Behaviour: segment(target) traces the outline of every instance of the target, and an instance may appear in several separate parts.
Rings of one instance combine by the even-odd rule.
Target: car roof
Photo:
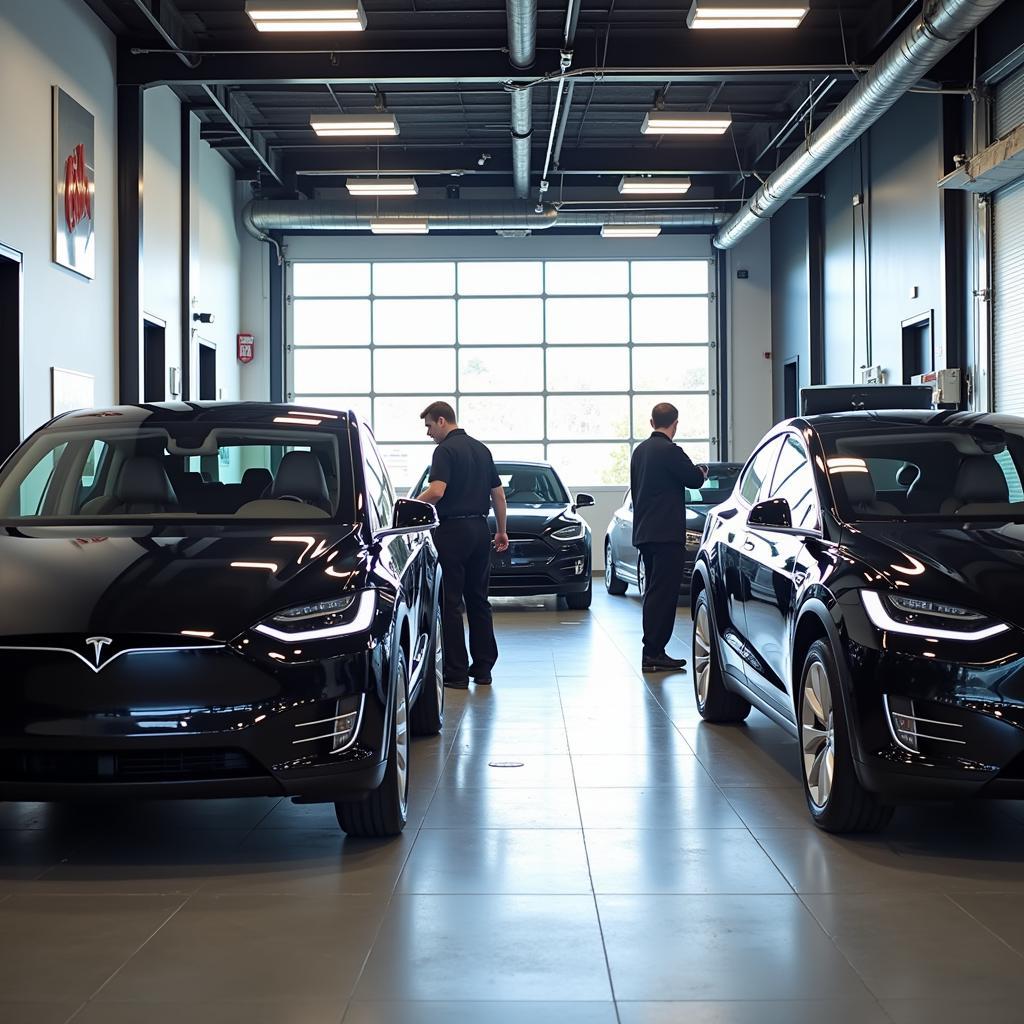
[[[277,417],[301,417],[304,412],[321,419],[320,426],[331,427],[355,426],[358,418],[350,411],[284,403],[189,401],[118,405],[102,408],[72,410],[59,416],[53,422],[63,426],[77,421],[118,422],[142,425],[147,422],[160,423],[183,423],[187,422],[260,426],[272,424]]]
[[[791,426],[799,429],[808,428],[826,436],[840,436],[844,434],[905,429],[909,427],[937,428],[952,427],[963,429],[984,425],[1000,428],[1013,427],[1024,430],[1024,418],[1005,414],[951,411],[947,410],[858,410],[805,416],[782,422],[779,427]]]

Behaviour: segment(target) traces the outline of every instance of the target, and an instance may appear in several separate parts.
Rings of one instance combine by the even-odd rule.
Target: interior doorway
[[[783,419],[795,418],[799,413],[799,355],[792,357],[785,362],[783,366]]]
[[[143,399],[144,403],[165,402],[167,397],[166,322],[145,313],[144,319],[143,384]]]
[[[903,384],[910,384],[914,376],[930,372],[934,369],[933,310],[902,322]]]
[[[215,343],[200,340],[198,351],[199,360],[198,371],[199,378],[198,397],[200,401],[212,401],[217,400],[217,371],[216,348]]]
[[[23,254],[0,243],[0,463],[4,460],[21,441],[23,430],[23,367],[22,346],[23,288]]]

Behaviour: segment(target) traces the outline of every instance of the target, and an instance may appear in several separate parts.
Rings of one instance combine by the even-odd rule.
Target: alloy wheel
[[[695,662],[697,697],[699,706],[703,708],[707,701],[710,683],[711,669],[711,647],[710,622],[706,603],[701,603],[698,608],[694,631],[693,649]]]
[[[827,805],[832,791],[834,776],[835,748],[834,713],[830,683],[825,667],[820,661],[813,661],[804,674],[801,719],[801,739],[803,768],[810,798],[816,808],[821,809]]]
[[[436,697],[438,709],[443,709],[444,703],[443,643],[441,621],[439,617],[435,620],[434,651],[434,660]]]
[[[637,583],[638,589],[641,595],[644,595],[646,591],[646,571],[644,567],[643,559],[638,554],[637,567]]]
[[[395,711],[395,742],[394,755],[396,759],[396,778],[403,819],[407,811],[408,791],[409,756],[409,742],[408,711],[405,680],[399,680]]]
[[[606,546],[604,565],[604,580],[606,588],[610,589],[613,583],[614,574],[614,570],[612,562],[610,546]]]

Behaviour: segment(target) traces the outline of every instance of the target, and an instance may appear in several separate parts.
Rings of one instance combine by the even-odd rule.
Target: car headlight
[[[979,641],[1008,631],[1010,627],[1004,623],[997,622],[980,613],[944,602],[893,594],[881,594],[863,589],[860,593],[862,602],[870,620],[879,629],[907,635],[966,641]]]
[[[560,542],[569,542],[582,539],[585,533],[586,526],[584,522],[580,521],[569,526],[561,528],[552,532],[550,536],[554,539]]]
[[[368,589],[339,598],[293,607],[277,613],[268,620],[256,626],[254,631],[284,642],[307,641],[340,637],[367,631],[372,624],[376,608],[376,590]]]

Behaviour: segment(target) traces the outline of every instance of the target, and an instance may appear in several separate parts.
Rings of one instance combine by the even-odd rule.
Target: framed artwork
[[[53,261],[91,280],[95,275],[95,135],[94,116],[57,86],[53,86]]]
[[[94,377],[89,374],[51,366],[51,415],[55,416],[61,413],[84,408],[91,408],[94,404]]]

